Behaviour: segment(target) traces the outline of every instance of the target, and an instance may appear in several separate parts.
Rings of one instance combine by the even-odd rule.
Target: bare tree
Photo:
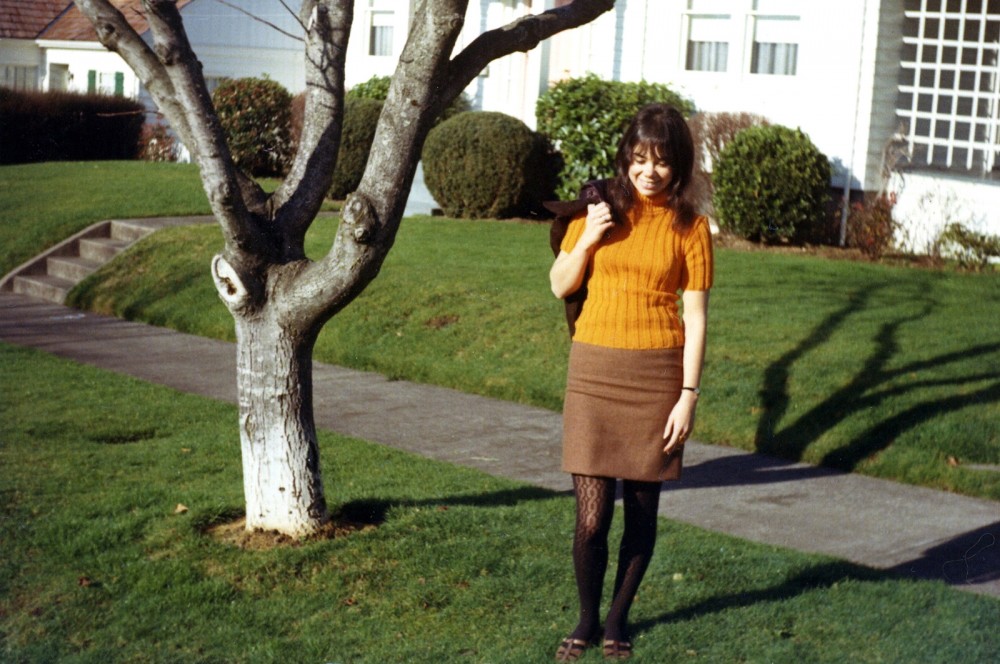
[[[408,37],[399,60],[360,186],[345,201],[341,224],[329,252],[319,261],[306,258],[303,240],[330,186],[341,134],[346,53],[355,0],[303,0],[299,16],[304,32],[306,83],[305,120],[298,152],[286,179],[270,196],[234,166],[199,64],[189,42],[175,0],[142,0],[152,41],[149,45],[133,29],[110,0],[73,0],[95,28],[102,44],[120,55],[136,73],[196,161],[214,215],[222,229],[226,247],[212,261],[211,272],[220,296],[234,317],[237,337],[239,416],[246,508],[246,527],[301,535],[315,532],[328,518],[321,478],[312,402],[312,350],[323,324],[352,301],[375,278],[396,236],[423,143],[435,119],[489,62],[517,51],[528,51],[555,33],[585,24],[614,6],[613,0],[578,0],[484,33],[452,56],[469,0],[422,0],[416,4]]]

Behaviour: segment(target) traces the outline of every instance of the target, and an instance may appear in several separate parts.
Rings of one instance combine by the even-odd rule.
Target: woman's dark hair
[[[672,179],[670,185],[667,205],[676,212],[676,225],[680,228],[688,228],[695,218],[694,208],[685,200],[684,195],[692,179],[695,155],[692,136],[686,121],[677,109],[668,104],[656,103],[643,107],[635,116],[619,142],[615,160],[616,174],[609,187],[609,202],[616,217],[620,218],[634,205],[634,192],[628,174],[635,148],[639,146],[650,147],[657,158],[662,159],[670,166]]]

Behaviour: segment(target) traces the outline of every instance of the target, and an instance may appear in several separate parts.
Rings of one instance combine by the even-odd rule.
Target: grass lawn
[[[763,252],[719,250],[711,307],[708,355],[696,438],[921,485],[1000,500],[1000,320],[1000,273],[968,274]],[[550,261],[546,224],[459,221],[415,216],[406,220],[381,274],[359,299],[327,325],[316,346],[315,359],[559,410],[561,405],[568,345],[561,305],[548,292],[547,272]],[[209,260],[221,247],[221,236],[215,227],[162,230],[79,286],[70,297],[76,305],[207,336],[233,339],[232,320],[214,292],[208,273]],[[16,226],[52,224],[57,203],[0,188],[0,205],[10,211],[4,234],[16,236]],[[0,180],[22,181],[35,168],[52,168],[67,188],[102,163],[0,168]],[[158,177],[147,177],[146,164],[132,164],[132,170],[108,170],[102,189],[118,188],[127,177],[133,191],[155,190]],[[331,241],[335,220],[317,221],[309,237],[309,255],[322,256]],[[104,216],[125,216],[110,205]],[[186,176],[198,187],[193,169]]]
[[[0,167],[0,199],[4,215],[0,228],[0,275],[5,274],[36,254],[96,222],[116,218],[202,214],[211,212],[194,165],[127,161],[110,162],[47,163]]]
[[[708,355],[696,436],[703,440],[976,496],[1000,498],[1000,273],[970,274],[824,259],[812,256],[719,250],[711,307]],[[560,304],[548,293],[547,274],[550,258],[545,224],[461,221],[415,217],[406,220],[381,274],[357,301],[327,325],[316,346],[315,359],[559,410],[562,400],[568,344]],[[10,267],[87,224],[104,218],[207,211],[195,168],[183,165],[118,162],[0,167],[0,207],[8,212],[0,229]],[[75,305],[207,336],[232,340],[232,321],[212,287],[207,266],[222,242],[216,227],[163,230],[80,285],[70,296]],[[335,220],[320,219],[309,234],[309,255],[320,257],[331,242]]]
[[[209,529],[238,515],[243,506],[236,408],[0,343],[0,660],[11,662],[549,662],[557,644],[575,622],[575,595],[570,564],[573,498],[339,436],[321,433],[321,458],[329,502],[342,514],[378,525],[337,538],[248,551],[209,536]],[[638,662],[990,662],[1000,660],[1000,601],[954,590],[940,583],[906,581],[838,560],[758,545],[661,519],[658,549],[633,611]],[[603,661],[593,651],[583,661]]]
[[[702,440],[967,494],[1000,499],[1000,473],[982,466],[1000,465],[1000,275],[962,274],[788,255],[723,250],[717,251],[717,284],[712,293],[708,355],[696,437]],[[569,347],[561,305],[547,290],[547,228],[540,224],[460,221],[419,217],[407,219],[380,275],[357,301],[325,326],[314,355],[323,361],[560,410]],[[207,336],[233,339],[231,318],[215,294],[206,268],[222,241],[215,227],[169,229],[135,247],[127,259],[113,262],[70,295],[76,305]],[[309,253],[319,257],[328,245],[335,221],[319,222],[310,237]]]

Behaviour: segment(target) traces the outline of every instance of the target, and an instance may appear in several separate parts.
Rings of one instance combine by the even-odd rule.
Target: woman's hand
[[[607,203],[589,204],[583,233],[570,253],[561,250],[550,270],[550,284],[555,297],[564,298],[578,290],[582,284],[591,252],[613,226],[611,211]]]
[[[606,202],[602,202],[597,204],[589,204],[585,228],[579,242],[582,248],[589,250],[601,241],[613,226],[613,219],[610,206]]]
[[[671,411],[664,432],[664,452],[668,454],[677,451],[679,447],[684,445],[694,428],[697,397],[693,391],[683,390],[679,399]]]

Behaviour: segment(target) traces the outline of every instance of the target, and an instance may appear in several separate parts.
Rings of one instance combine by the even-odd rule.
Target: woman
[[[633,650],[626,622],[630,608],[653,552],[661,481],[679,478],[682,447],[693,429],[704,355],[709,291],[713,281],[711,233],[705,216],[697,216],[683,197],[693,172],[694,152],[690,131],[680,113],[670,105],[654,104],[641,109],[619,142],[616,160],[617,177],[605,184],[607,201],[589,205],[570,222],[549,275],[554,295],[563,299],[586,287],[586,298],[573,331],[564,412],[563,470],[572,473],[576,499],[576,528],[572,552],[580,603],[580,622],[556,650],[557,661],[573,661],[602,636],[599,609],[608,556],[608,538],[618,478],[622,478],[625,521],[611,606],[603,624],[603,648],[605,659],[627,659]],[[678,313],[678,292],[682,291],[683,321]]]

